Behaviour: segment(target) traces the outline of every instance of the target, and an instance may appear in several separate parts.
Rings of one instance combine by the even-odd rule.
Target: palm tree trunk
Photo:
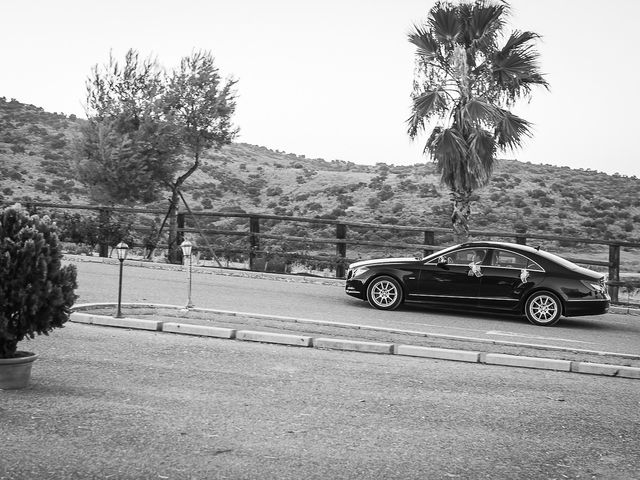
[[[471,212],[470,204],[471,202],[471,191],[465,191],[453,190],[451,194],[453,205],[453,210],[451,218],[455,243],[463,243],[469,240],[469,220]]]

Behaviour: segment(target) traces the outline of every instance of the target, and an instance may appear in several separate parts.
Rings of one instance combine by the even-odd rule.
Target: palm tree
[[[509,5],[502,1],[477,0],[470,2],[439,1],[431,8],[425,25],[414,25],[409,35],[409,41],[417,47],[411,117],[407,120],[409,136],[414,140],[419,133],[431,129],[424,150],[435,162],[442,181],[451,191],[453,205],[452,224],[456,241],[466,240],[469,235],[469,223],[471,197],[474,191],[486,185],[490,180],[497,152],[520,147],[525,136],[531,136],[530,123],[508,111],[518,99],[529,98],[533,87],[538,85],[549,88],[537,65],[538,55],[532,44],[540,37],[532,32],[515,30],[507,36],[504,32]]]

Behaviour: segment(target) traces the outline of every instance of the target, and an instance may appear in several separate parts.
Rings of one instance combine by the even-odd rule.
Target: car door
[[[412,299],[435,304],[458,306],[473,306],[477,303],[482,273],[482,265],[487,255],[487,248],[464,248],[448,252],[445,261],[432,260],[421,267],[418,283],[418,288]]]
[[[516,309],[523,295],[532,285],[541,281],[544,275],[544,269],[534,261],[521,254],[509,250],[497,248],[490,251],[486,264],[483,268],[478,298],[479,307],[508,311]]]

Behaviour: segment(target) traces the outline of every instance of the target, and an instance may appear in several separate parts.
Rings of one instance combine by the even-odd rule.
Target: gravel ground
[[[259,479],[448,478],[535,479],[571,478],[640,479],[640,382],[635,380],[376,355],[279,346],[72,324],[20,346],[39,353],[29,388],[17,391],[0,391],[0,480],[108,479]]]

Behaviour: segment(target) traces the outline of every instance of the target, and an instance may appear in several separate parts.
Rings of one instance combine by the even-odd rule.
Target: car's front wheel
[[[543,326],[552,326],[558,322],[562,313],[562,306],[560,301],[556,295],[550,292],[543,291],[534,293],[526,302],[525,311],[527,319],[534,325]]]
[[[377,309],[386,310],[395,310],[403,301],[403,291],[401,286],[398,281],[391,277],[387,276],[382,276],[374,279],[369,285],[367,289],[367,299],[370,305]]]

